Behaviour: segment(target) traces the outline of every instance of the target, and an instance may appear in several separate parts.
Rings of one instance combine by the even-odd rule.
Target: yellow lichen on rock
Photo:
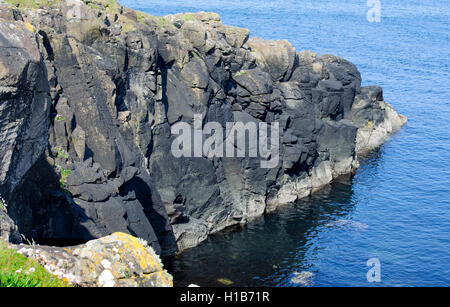
[[[234,284],[234,282],[226,278],[218,278],[217,281],[222,284],[226,285],[230,285]]]
[[[154,252],[152,247],[145,241],[124,233],[115,233],[109,236],[90,241],[85,244],[69,248],[59,248],[39,246],[33,246],[29,248],[19,248],[19,252],[39,262],[48,270],[62,279],[66,278],[71,283],[82,286],[95,287],[117,287],[126,286],[149,287],[173,287],[172,276],[165,271],[158,255]]]
[[[124,233],[115,233],[110,236],[123,244],[121,250],[119,247],[119,253],[122,252],[121,254],[129,255],[131,254],[135,260],[139,265],[143,272],[148,274],[163,270],[160,262],[159,257],[155,254],[153,250],[147,246],[145,246],[136,238],[131,236]]]
[[[160,271],[150,274],[144,275],[140,278],[138,278],[138,285],[144,287],[173,287],[173,283],[171,275],[164,271]]]
[[[25,26],[30,32],[34,33],[34,29],[33,25],[29,24],[31,23],[26,22],[25,25]]]

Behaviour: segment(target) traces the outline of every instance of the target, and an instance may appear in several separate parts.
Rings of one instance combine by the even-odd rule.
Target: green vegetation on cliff
[[[8,248],[1,240],[0,243],[0,287],[67,287],[68,285],[53,275],[48,272],[40,265],[19,254],[13,250]]]
[[[62,0],[37,0],[39,1],[33,0],[3,0],[6,2],[14,5],[20,8],[42,8],[51,6],[58,3],[62,2]],[[109,13],[117,10],[120,5],[116,0],[83,0],[83,2],[92,8],[101,9],[105,9]]]
[[[235,76],[232,77],[237,77],[245,75],[248,73],[248,70],[242,70],[240,71],[233,75]]]
[[[44,7],[49,6],[55,3],[60,2],[60,0],[38,0],[40,1],[32,0],[5,0],[3,1],[14,5],[20,8],[24,7],[29,8],[40,8]]]
[[[113,13],[117,11],[119,9],[120,5],[116,0],[83,0],[83,2],[89,6],[89,7],[97,9],[103,9],[108,13]]]
[[[123,16],[119,13],[121,6],[116,0],[81,0],[90,8],[110,15],[118,14],[119,21],[122,25],[122,34],[128,33],[136,30],[134,22],[128,18]],[[37,1],[33,0],[3,0],[19,8],[23,8],[40,9],[50,7],[56,4],[63,2],[63,0],[41,0]],[[137,22],[144,24],[151,22],[156,23],[158,27],[170,26],[171,24],[164,16],[153,16],[143,12],[135,11],[136,13]],[[195,20],[194,14],[188,13],[181,16],[182,21]],[[56,118],[56,120],[61,120],[61,118]]]

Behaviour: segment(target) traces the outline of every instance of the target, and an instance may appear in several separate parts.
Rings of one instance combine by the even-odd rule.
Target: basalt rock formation
[[[243,223],[285,204],[307,196],[342,175],[352,173],[358,166],[358,155],[381,145],[389,135],[407,122],[383,98],[382,88],[361,86],[361,75],[352,63],[332,55],[319,56],[308,51],[297,52],[288,41],[270,41],[249,37],[249,30],[223,25],[217,14],[202,12],[155,17],[123,7],[114,1],[96,0],[32,1],[7,0],[15,5],[0,3],[0,193],[8,203],[8,214],[16,223],[21,233],[38,241],[60,242],[83,242],[119,231],[146,239],[158,253],[170,253],[197,245],[210,234],[229,226]],[[195,114],[202,114],[202,124],[218,122],[225,128],[227,122],[280,123],[280,161],[273,169],[260,168],[260,158],[188,157],[176,158],[170,153],[174,137],[170,128],[181,121],[192,125]]]

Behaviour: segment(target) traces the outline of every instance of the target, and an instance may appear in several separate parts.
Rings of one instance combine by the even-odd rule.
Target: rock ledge
[[[57,277],[73,285],[85,287],[173,287],[172,276],[164,270],[159,257],[145,241],[123,233],[116,233],[100,239],[90,241],[82,245],[64,248],[34,245],[9,245],[19,253],[37,262]]]

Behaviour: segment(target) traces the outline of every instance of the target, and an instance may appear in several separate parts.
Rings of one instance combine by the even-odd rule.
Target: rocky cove
[[[11,0],[0,2],[0,192],[7,207],[1,211],[1,237],[13,243],[20,243],[22,235],[39,243],[51,242],[56,245],[78,244],[120,232],[147,240],[157,254],[170,255],[198,245],[210,235],[233,225],[244,224],[281,206],[309,196],[341,176],[352,174],[358,166],[358,157],[379,146],[407,121],[383,100],[382,88],[375,86],[361,87],[361,75],[352,63],[332,55],[319,56],[309,51],[296,51],[288,41],[269,41],[250,36],[249,30],[223,25],[218,14],[201,12],[156,17],[124,7],[113,1],[96,0],[90,1],[73,0],[32,2]],[[202,123],[219,122],[224,128],[228,122],[278,122],[280,126],[280,162],[275,168],[263,169],[256,158],[176,158],[171,153],[171,127],[181,121],[193,125],[195,114],[202,114]]]

